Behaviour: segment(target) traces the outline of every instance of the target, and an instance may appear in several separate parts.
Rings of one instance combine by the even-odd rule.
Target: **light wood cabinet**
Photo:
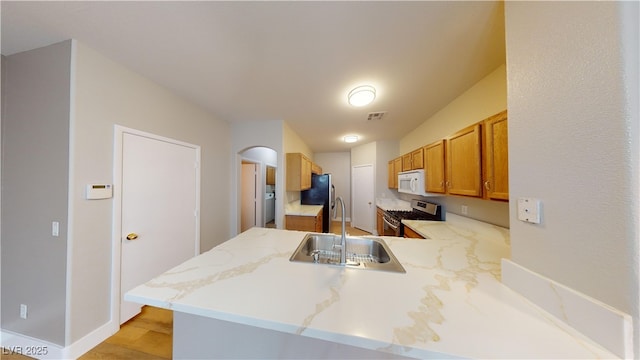
[[[424,155],[423,148],[419,148],[411,152],[411,169],[414,170],[419,169],[423,169],[424,167]]]
[[[482,176],[481,147],[481,125],[479,123],[468,127],[460,131],[448,138],[446,143],[447,157],[447,171],[446,178],[447,190],[448,194],[482,197]]]
[[[425,191],[429,193],[446,193],[445,178],[445,140],[440,140],[424,147],[425,169]]]
[[[412,162],[411,153],[407,153],[402,156],[402,171],[407,171],[412,170]]]
[[[318,165],[312,162],[311,165],[311,172],[314,174],[320,175],[324,172],[322,172],[322,168]]]
[[[275,167],[267,166],[266,169],[266,184],[269,185],[275,185],[276,183],[276,169]]]
[[[388,163],[388,188],[393,189],[393,188],[397,188],[396,181],[397,183],[397,178],[395,178],[394,160],[390,160]]]
[[[316,216],[310,216],[288,215],[285,216],[286,226],[286,230],[295,230],[302,231],[317,232],[321,233],[323,224],[323,215],[321,209]]]
[[[311,174],[312,162],[304,155],[300,153],[286,153],[286,191],[297,191],[306,190],[311,187]]]
[[[376,215],[376,227],[378,236],[383,236],[384,234],[384,222],[383,218],[384,214],[384,210],[377,208]]]
[[[394,178],[394,188],[398,189],[398,174],[402,171],[402,164],[403,160],[402,157],[397,157],[399,158],[394,159],[394,173],[395,171]]]
[[[402,161],[402,171],[406,171],[418,169],[423,169],[424,163],[424,159],[423,148],[419,148],[409,153],[405,154],[401,157]]]
[[[398,173],[402,171],[403,163],[402,165],[403,159],[401,156],[397,158],[389,161],[388,164],[388,188],[394,189],[398,189]]]
[[[404,226],[404,238],[411,238],[420,239],[424,239],[424,237],[419,234],[409,227],[408,226]]]
[[[483,125],[484,140],[483,155],[484,155],[483,168],[484,173],[483,180],[485,198],[495,200],[509,200],[508,154],[508,135],[507,112],[504,111],[484,120]]]

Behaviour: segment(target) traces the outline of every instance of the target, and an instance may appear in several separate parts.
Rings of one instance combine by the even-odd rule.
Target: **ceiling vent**
[[[387,113],[386,111],[382,111],[378,112],[374,112],[368,113],[367,118],[368,121],[378,120],[382,120],[383,118]]]

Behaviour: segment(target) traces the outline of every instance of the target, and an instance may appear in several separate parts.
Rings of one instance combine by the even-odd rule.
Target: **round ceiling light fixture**
[[[348,95],[348,102],[353,106],[358,106],[356,107],[364,106],[370,103],[374,100],[376,95],[376,91],[374,87],[369,85],[362,85],[364,86],[359,86],[350,91]]]
[[[343,138],[345,143],[353,143],[358,141],[359,137],[356,135],[348,135]]]

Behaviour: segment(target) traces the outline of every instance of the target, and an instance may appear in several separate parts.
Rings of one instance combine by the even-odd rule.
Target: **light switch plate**
[[[522,197],[517,199],[517,203],[518,219],[522,221],[531,223],[540,224],[540,199]]]

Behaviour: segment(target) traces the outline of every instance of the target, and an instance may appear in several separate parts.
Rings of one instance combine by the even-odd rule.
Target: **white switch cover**
[[[518,198],[517,205],[518,215],[518,219],[522,221],[538,224],[540,223],[540,200],[533,198],[526,198]]]
[[[57,237],[59,236],[59,222],[55,221],[53,221],[52,224],[52,236]]]

